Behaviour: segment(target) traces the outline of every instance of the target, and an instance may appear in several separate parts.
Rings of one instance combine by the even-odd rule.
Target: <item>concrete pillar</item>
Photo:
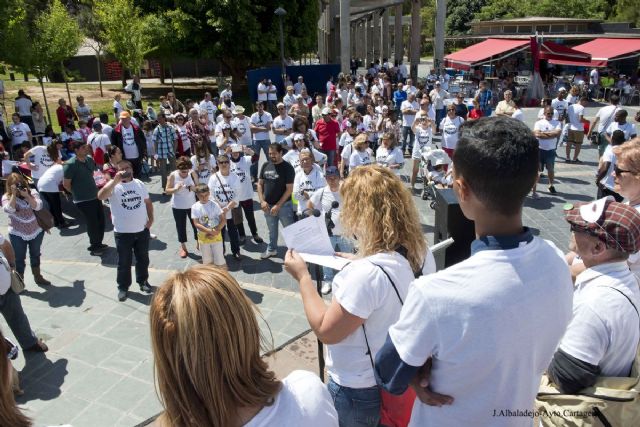
[[[350,25],[350,35],[351,51],[350,56],[354,58],[357,57],[357,30],[356,32],[357,27],[355,24],[351,24],[353,25]]]
[[[372,29],[373,33],[372,42],[373,44],[372,49],[372,53],[373,61],[380,59],[380,16],[379,11],[375,11],[372,15],[372,21],[373,27]]]
[[[350,72],[351,42],[350,19],[350,0],[340,0],[340,57],[341,71],[347,76]]]
[[[372,56],[371,51],[372,39],[371,24],[370,26],[369,16],[364,20],[364,24],[365,30],[364,29],[365,37],[365,55],[363,58],[364,61],[363,66],[368,69],[368,65],[371,60]]]
[[[358,33],[359,47],[358,58],[363,61],[365,60],[366,56],[366,20],[361,20],[358,25]]]
[[[445,30],[445,25],[447,4],[447,0],[436,0],[436,11],[435,34],[434,59],[434,68],[438,69],[443,66]]]
[[[403,50],[403,43],[402,10],[402,4],[395,6],[394,19],[394,60],[398,61],[402,61],[404,53]]]
[[[389,41],[390,37],[389,30],[389,9],[384,9],[384,13],[382,17],[381,36],[382,43],[381,44],[381,59],[389,58],[390,54],[389,48],[390,44]]]
[[[420,14],[421,0],[411,0],[411,28],[410,59],[410,75],[414,82],[417,81],[418,65],[420,61],[421,45],[420,41],[421,39],[421,19]]]

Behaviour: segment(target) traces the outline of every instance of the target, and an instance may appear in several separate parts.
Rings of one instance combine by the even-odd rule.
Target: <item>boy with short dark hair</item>
[[[209,200],[210,192],[208,185],[204,183],[200,183],[195,187],[195,191],[198,201],[191,207],[191,217],[194,225],[198,231],[197,236],[202,258],[202,264],[212,264],[225,270],[227,269],[224,253],[223,241],[221,232],[226,223],[226,212],[222,210],[218,204],[213,201]]]
[[[435,274],[419,278],[412,283],[398,321],[390,328],[386,343],[376,357],[376,377],[386,390],[399,395],[411,384],[419,398],[414,403],[411,426],[530,426],[531,418],[505,416],[506,411],[531,410],[543,374],[571,317],[572,282],[563,254],[551,243],[536,237],[522,223],[522,208],[525,197],[535,182],[538,168],[538,141],[524,123],[505,117],[493,117],[467,122],[460,129],[461,136],[454,157],[453,187],[464,215],[475,223],[476,240],[472,244],[470,258]]]

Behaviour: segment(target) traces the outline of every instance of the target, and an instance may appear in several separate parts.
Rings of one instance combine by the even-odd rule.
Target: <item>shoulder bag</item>
[[[44,204],[40,210],[32,210],[39,226],[46,232],[49,232],[51,228],[53,228],[55,223],[54,218],[50,211],[44,207]]]
[[[243,223],[243,219],[242,208],[239,206],[232,208],[232,219],[234,223],[234,225],[239,225]],[[219,175],[216,174],[216,177],[220,183],[223,192],[228,204],[230,201],[230,199],[227,193],[221,180]]]
[[[565,426],[585,427],[596,426],[610,427],[615,426],[640,426],[640,346],[639,344],[629,377],[599,377],[594,385],[583,390],[576,394],[563,394],[552,382],[547,375],[543,375],[535,403],[541,425],[546,427]],[[638,309],[624,293],[615,288],[611,288],[625,297],[633,307],[638,315]]]
[[[10,287],[17,295],[24,291],[25,285],[23,279],[20,275],[16,270],[11,268],[8,261],[3,253],[0,257],[0,263],[10,274],[10,281],[11,279]]]

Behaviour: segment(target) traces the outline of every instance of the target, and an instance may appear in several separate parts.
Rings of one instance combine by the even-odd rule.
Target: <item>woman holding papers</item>
[[[285,258],[285,268],[299,284],[306,315],[311,327],[318,338],[327,345],[327,369],[330,376],[328,386],[342,425],[377,426],[380,420],[381,396],[374,377],[373,360],[383,344],[390,326],[397,320],[411,281],[417,276],[435,272],[435,261],[425,242],[416,208],[409,192],[390,169],[377,165],[355,169],[339,188],[342,201],[340,217],[344,235],[355,236],[358,248],[358,256],[333,278],[333,298],[328,306],[318,294],[306,266],[299,253],[289,250]]]

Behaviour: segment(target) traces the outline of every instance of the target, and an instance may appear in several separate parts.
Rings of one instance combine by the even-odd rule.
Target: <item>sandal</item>
[[[181,247],[180,250],[179,254],[181,258],[186,258],[188,254],[186,250],[185,249]]]

